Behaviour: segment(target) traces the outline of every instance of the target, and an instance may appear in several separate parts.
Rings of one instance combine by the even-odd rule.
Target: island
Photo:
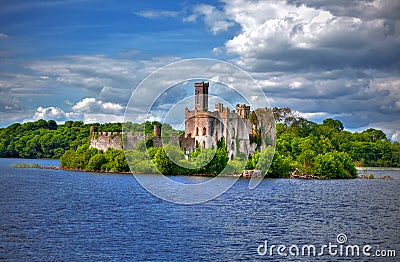
[[[357,178],[356,167],[400,167],[400,143],[389,140],[383,131],[371,128],[360,132],[350,132],[345,130],[341,121],[329,118],[318,124],[301,117],[289,108],[261,108],[250,110],[250,106],[239,103],[233,111],[220,103],[216,104],[213,111],[209,111],[208,100],[209,82],[195,83],[195,105],[193,110],[185,109],[185,130],[174,130],[170,124],[155,121],[142,123],[97,123],[85,124],[81,121],[68,121],[63,124],[58,124],[53,120],[41,120],[22,124],[16,123],[4,128],[0,128],[0,157],[39,158],[59,158],[62,168],[87,171],[157,173],[169,175],[203,175],[214,176],[219,174],[234,175],[276,177],[297,177],[330,179],[341,178]],[[259,165],[267,159],[272,159],[267,165]],[[272,126],[270,119],[274,121]]]

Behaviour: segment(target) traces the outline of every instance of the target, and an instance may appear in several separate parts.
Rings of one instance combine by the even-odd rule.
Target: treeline
[[[61,125],[52,120],[47,121],[43,120],[21,124],[15,123],[5,128],[0,128],[0,157],[35,158],[53,158],[58,159],[69,149],[75,150],[81,145],[88,145],[90,133],[90,126],[95,126],[98,131],[120,131],[122,126],[121,123],[93,124],[85,124],[81,121],[68,121]],[[143,129],[143,125],[140,127]]]
[[[21,124],[17,123],[10,125],[9,127],[0,129],[0,157],[40,158],[59,158],[67,149],[75,149],[80,145],[88,143],[89,132],[89,126],[85,125],[80,121],[73,122],[69,121],[62,125],[58,125],[55,121],[51,120],[47,121],[43,120],[37,120],[39,121]]]
[[[383,131],[370,128],[360,133],[345,131],[342,123],[338,120],[328,119],[324,120],[322,124],[317,124],[301,117],[296,116],[290,109],[286,108],[279,109],[275,107],[274,112],[276,121],[278,122],[276,127],[277,131],[276,150],[280,157],[287,158],[297,167],[305,172],[313,172],[318,164],[322,162],[324,158],[328,158],[335,154],[342,152],[348,154],[356,166],[381,167],[400,167],[400,143],[390,141]]]

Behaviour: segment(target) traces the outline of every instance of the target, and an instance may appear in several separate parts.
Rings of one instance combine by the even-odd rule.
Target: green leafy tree
[[[159,148],[156,153],[153,160],[154,164],[161,174],[168,175],[172,174],[172,163],[171,161],[165,152],[163,148]]]
[[[266,163],[270,162],[270,168],[266,170],[264,167],[264,172],[267,171],[267,176],[272,177],[289,177],[291,172],[293,171],[293,167],[291,165],[291,158],[280,154],[279,152],[275,152],[272,162],[269,160],[271,156],[267,156],[267,160],[263,160],[267,162],[264,163]],[[267,166],[267,163],[263,165]]]
[[[365,138],[367,140],[372,142],[381,141],[386,141],[387,139],[386,135],[382,130],[378,130],[371,128],[368,129],[362,132],[362,134]]]
[[[75,168],[75,161],[76,155],[75,151],[71,150],[67,150],[60,158],[60,163],[62,167],[69,168]]]
[[[332,119],[330,118],[323,120],[323,125],[333,129],[336,131],[342,131],[344,128],[343,123],[341,121]]]
[[[205,170],[205,173],[212,174],[218,174],[222,172],[226,166],[229,159],[227,149],[226,151],[226,147],[222,148],[217,148],[216,152],[210,163],[207,166]]]
[[[102,165],[106,163],[107,161],[103,154],[101,153],[99,154],[97,154],[91,157],[86,167],[86,169],[94,171],[98,171],[101,170]]]
[[[325,178],[357,178],[357,172],[355,168],[354,164],[350,157],[347,153],[334,151],[335,152],[331,152],[324,154],[319,154],[316,158],[316,163],[315,167],[316,173]]]

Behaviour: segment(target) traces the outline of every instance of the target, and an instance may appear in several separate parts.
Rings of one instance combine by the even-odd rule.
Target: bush
[[[90,158],[90,159],[86,167],[86,169],[94,171],[98,171],[101,170],[102,165],[106,163],[107,161],[103,154],[97,154]]]
[[[279,152],[275,152],[272,162],[269,169],[268,170],[268,176],[279,177],[289,177],[290,175],[290,171],[291,173],[294,169],[291,165],[291,159],[292,158],[281,155]]]
[[[332,151],[334,152],[329,152],[325,154],[320,154],[316,157],[315,166],[315,173],[320,176],[324,178],[357,178],[357,171],[353,162],[348,154],[343,152]]]
[[[71,150],[67,150],[60,158],[60,163],[62,167],[69,168],[74,168],[74,161],[76,157],[76,155],[75,151]]]

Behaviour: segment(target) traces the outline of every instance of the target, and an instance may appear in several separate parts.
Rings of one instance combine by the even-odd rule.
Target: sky
[[[220,1],[129,1],[53,0],[35,1],[15,0],[0,2],[0,128],[15,122],[23,122],[41,119],[53,119],[60,123],[69,120],[81,120],[87,123],[123,121],[125,109],[133,91],[152,72],[175,61],[192,58],[208,58],[224,60],[238,66],[249,73],[268,98],[272,107],[290,107],[301,115],[318,123],[327,118],[333,118],[342,121],[347,130],[361,131],[371,127],[383,130],[392,141],[400,141],[400,0],[349,0],[327,1],[305,0],[271,1],[242,0]],[[165,109],[171,103],[172,95],[166,95],[156,105]]]

